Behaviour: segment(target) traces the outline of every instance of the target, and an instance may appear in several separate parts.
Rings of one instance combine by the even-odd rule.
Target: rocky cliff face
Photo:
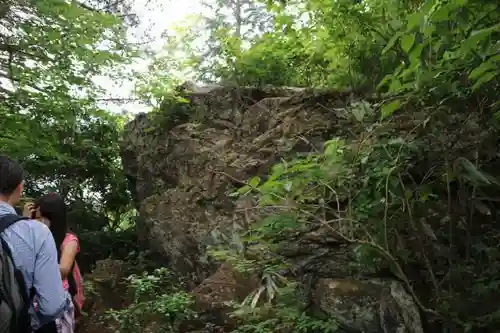
[[[181,123],[173,127],[171,117],[163,124],[161,115],[140,115],[127,125],[122,145],[123,164],[139,209],[141,237],[149,243],[150,247],[168,258],[172,269],[187,278],[193,288],[211,281],[210,274],[220,274],[205,256],[205,248],[215,233],[243,228],[259,218],[252,209],[253,202],[232,199],[228,193],[255,175],[265,175],[273,164],[283,158],[321,148],[324,142],[334,136],[348,136],[353,130],[350,123],[338,112],[354,97],[348,93],[311,91],[298,89],[236,89],[217,87],[193,88],[186,98],[190,101],[178,112],[191,111],[189,120],[181,114]],[[312,271],[321,278],[315,282],[313,297],[316,304],[322,311],[340,318],[344,327],[355,332],[422,332],[418,311],[410,298],[398,282],[367,279],[361,281],[351,278],[348,266],[352,253],[349,245],[327,246],[336,240],[325,239],[316,231],[290,247],[290,256],[295,257],[303,272]],[[173,113],[178,106],[169,104],[167,112]],[[320,262],[314,261],[318,253],[322,253]]]
[[[201,281],[210,270],[203,260],[203,244],[209,242],[210,232],[218,230],[226,230],[252,222],[251,211],[242,212],[247,202],[236,202],[227,195],[231,189],[255,175],[264,175],[274,163],[292,153],[298,153],[321,147],[322,143],[332,134],[333,123],[340,122],[332,114],[334,109],[344,106],[350,95],[337,93],[333,96],[283,89],[269,90],[246,89],[237,91],[229,88],[219,87],[207,92],[191,94],[191,109],[200,115],[197,122],[188,122],[174,127],[171,131],[153,130],[152,118],[142,114],[128,125],[123,143],[123,159],[125,169],[135,195],[142,220],[143,236],[153,248],[168,257],[176,271],[180,273],[192,274],[192,281]]]

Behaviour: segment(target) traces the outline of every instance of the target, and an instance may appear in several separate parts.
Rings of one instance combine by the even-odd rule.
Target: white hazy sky
[[[200,0],[134,0],[134,12],[138,14],[141,22],[139,26],[131,30],[129,34],[129,40],[142,43],[149,41],[148,46],[159,52],[164,44],[161,35],[175,24],[188,15],[199,13],[201,10]],[[96,77],[95,82],[105,88],[109,98],[131,98],[134,86],[134,82],[126,81],[119,82],[106,77]],[[112,103],[106,103],[103,107],[110,111],[119,112],[125,110],[134,113],[148,111],[148,107],[137,102],[132,102],[120,105]],[[148,59],[142,59],[132,66],[136,70],[146,70],[148,63]]]

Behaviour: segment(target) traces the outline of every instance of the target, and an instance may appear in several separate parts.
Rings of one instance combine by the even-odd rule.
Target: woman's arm
[[[70,241],[65,244],[62,250],[60,261],[59,266],[60,264],[60,271],[62,279],[66,279],[72,268],[78,249],[78,242],[76,239]]]

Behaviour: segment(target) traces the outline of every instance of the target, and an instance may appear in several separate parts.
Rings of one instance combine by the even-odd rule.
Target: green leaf
[[[382,55],[386,53],[391,49],[393,48],[396,42],[403,33],[404,32],[400,32],[402,31],[398,32],[389,40],[387,44],[382,51]]]
[[[415,65],[420,64],[422,52],[424,48],[424,46],[421,42],[414,47],[413,48],[409,54],[409,56],[411,64],[415,66]]]
[[[445,3],[447,4],[442,4],[441,8],[440,8],[432,14],[431,19],[434,22],[439,22],[448,21],[450,18],[450,13],[453,9],[453,5],[449,3]]]
[[[378,90],[382,89],[386,84],[390,82],[393,76],[392,74],[388,74],[379,82],[376,88]]]
[[[408,20],[407,28],[408,30],[409,31],[420,25],[421,25],[422,22],[424,17],[424,14],[421,10],[420,12],[414,13],[408,16],[407,20]]]
[[[255,188],[259,185],[261,181],[260,177],[256,176],[252,178],[248,183],[248,184],[250,187]]]
[[[483,36],[491,34],[493,32],[500,31],[500,23],[499,23],[497,24],[496,24],[487,28],[479,29],[480,30],[475,30],[471,32],[470,36],[479,36],[477,35]]]
[[[389,92],[397,92],[401,89],[402,85],[401,81],[397,78],[392,80],[389,86]]]
[[[327,156],[338,156],[339,152],[339,150],[344,143],[343,140],[340,140],[336,138],[328,141],[324,143],[325,149],[324,154]]]
[[[480,201],[476,201],[474,204],[475,207],[481,214],[489,216],[491,215],[491,210],[484,204]]]
[[[246,185],[238,189],[237,193],[241,194],[245,194],[251,191],[252,188],[250,186]]]
[[[423,34],[425,38],[427,38],[433,35],[436,30],[436,25],[431,24],[427,24],[423,30]]]
[[[407,34],[403,36],[402,37],[400,40],[401,46],[405,53],[409,53],[415,42],[415,35],[413,34]]]
[[[478,89],[484,84],[492,80],[498,76],[499,72],[497,71],[491,71],[484,74],[478,78],[472,87],[472,90],[476,90]]]
[[[486,28],[472,31],[469,36],[461,42],[460,47],[462,50],[462,52],[476,52],[478,44],[490,38],[491,34],[496,31],[500,31],[500,24],[496,24],[496,25]]]
[[[472,80],[476,80],[484,74],[489,71],[497,68],[497,65],[492,62],[494,61],[488,61],[484,62],[479,66],[473,69],[470,73],[468,77]]]
[[[468,159],[461,157],[456,160],[457,164],[462,166],[465,173],[473,183],[477,185],[482,184],[490,185],[492,183],[491,182],[486,175],[482,172],[471,162]]]
[[[366,109],[365,108],[361,106],[356,106],[358,107],[353,107],[351,111],[354,117],[358,122],[362,122],[366,113]]]
[[[381,120],[386,119],[386,118],[391,116],[394,112],[398,110],[402,104],[401,100],[397,99],[397,100],[392,101],[381,106]]]
[[[232,192],[226,195],[229,197],[236,197],[240,196],[240,193],[237,191],[233,191],[235,192]]]

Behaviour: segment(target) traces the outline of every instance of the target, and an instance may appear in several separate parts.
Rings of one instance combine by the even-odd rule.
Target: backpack
[[[0,252],[0,332],[11,333],[26,333],[31,331],[30,318],[28,311],[30,302],[22,272],[15,267],[12,257],[12,252],[8,245],[1,235],[5,229],[17,222],[26,218],[13,214],[9,214],[0,217],[0,239],[1,243]]]

